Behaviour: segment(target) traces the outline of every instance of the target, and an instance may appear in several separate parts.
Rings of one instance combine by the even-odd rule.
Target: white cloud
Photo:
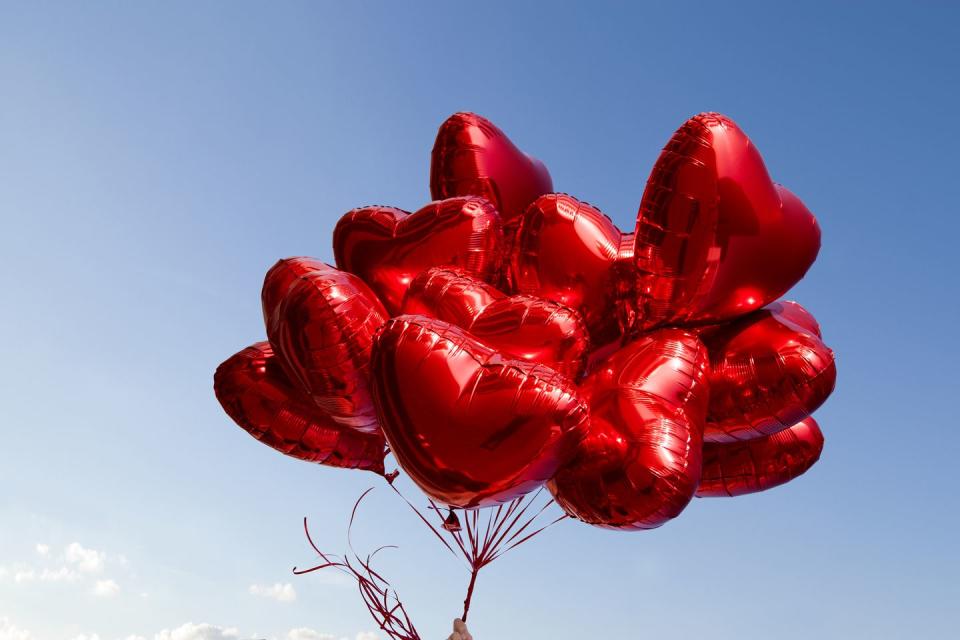
[[[28,568],[14,570],[13,578],[16,583],[20,583],[32,581],[36,579],[37,575],[35,570]]]
[[[96,596],[103,597],[114,597],[120,590],[119,586],[113,579],[106,579],[102,580],[97,580],[94,586],[93,592]]]
[[[239,640],[250,636],[240,634],[237,628],[206,624],[187,623],[172,630],[164,630],[154,635],[153,640]],[[284,640],[350,640],[346,637],[339,637],[326,633],[322,633],[307,627],[293,628],[284,636]],[[354,640],[380,640],[380,636],[376,632],[366,631],[355,634]],[[126,638],[126,640],[147,640],[147,637],[134,635]]]
[[[335,640],[335,636],[324,633],[320,633],[312,629],[304,627],[291,629],[286,636],[287,640]]]
[[[296,592],[292,584],[288,583],[276,583],[272,585],[251,585],[248,592],[253,595],[269,598],[282,602],[288,602],[296,600]]]
[[[232,640],[240,638],[239,633],[236,628],[226,628],[205,623],[201,624],[195,624],[189,622],[175,629],[161,631],[154,636],[154,640]]]
[[[33,640],[33,637],[30,632],[15,625],[8,618],[0,616],[0,640]]]
[[[76,565],[81,572],[94,573],[98,572],[102,570],[106,559],[106,553],[91,549],[87,549],[75,541],[66,547],[65,554],[65,558],[68,563]]]
[[[39,564],[17,563],[9,567],[0,567],[0,578],[10,575],[15,583],[59,583],[83,581],[87,585],[86,576],[92,579],[94,575],[102,572],[108,557],[105,552],[83,547],[80,543],[74,542],[65,547],[63,553],[55,557],[47,543],[36,543],[34,549],[40,559]],[[102,579],[91,584],[93,594],[100,596],[112,596],[118,592],[119,587],[113,579]],[[89,637],[81,640],[94,640]],[[125,559],[118,561],[123,564]]]
[[[291,629],[286,636],[286,640],[338,640],[334,635],[325,633],[321,633],[309,628],[304,627]],[[368,631],[366,632],[358,632],[355,637],[355,640],[379,640],[378,634],[374,632]],[[345,637],[341,637],[339,640],[350,640]]]
[[[62,566],[55,569],[45,569],[40,573],[39,578],[41,581],[48,582],[56,582],[73,581],[77,579],[78,575],[67,567],[62,567]]]
[[[198,624],[189,622],[175,628],[162,630],[152,636],[152,640],[240,640],[262,636],[241,635],[237,628],[204,623]],[[284,640],[349,640],[349,638],[320,632],[306,627],[290,629],[283,637]],[[35,636],[27,630],[17,626],[8,618],[0,616],[0,640],[36,640]],[[356,633],[353,640],[380,640],[380,635],[371,631]],[[102,640],[97,633],[76,635],[70,640]],[[125,640],[150,640],[148,636],[134,634],[126,636]]]
[[[40,570],[27,566],[19,566],[13,574],[14,582],[18,583],[35,582],[33,581],[46,582],[70,582],[74,581],[78,578],[78,574],[67,567],[63,566],[54,569],[48,568]]]

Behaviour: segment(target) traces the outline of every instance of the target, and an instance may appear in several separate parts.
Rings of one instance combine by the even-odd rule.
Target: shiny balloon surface
[[[627,294],[621,283],[626,279],[621,271],[633,269],[633,234],[623,234],[607,216],[592,206],[566,194],[550,194],[538,198],[526,211],[520,221],[512,257],[509,263],[509,283],[515,291],[547,298],[578,310],[588,326],[594,347],[598,348],[619,340],[623,334],[622,325],[631,319],[623,317],[619,301]]]
[[[655,528],[680,514],[693,496],[700,478],[702,434],[708,393],[706,383],[707,351],[694,334],[676,329],[663,329],[649,334],[621,348],[583,382],[581,392],[589,405],[590,419],[587,438],[583,439],[573,460],[562,467],[548,485],[558,504],[571,516],[595,526],[630,530]]]
[[[769,311],[778,316],[781,320],[797,326],[821,338],[822,334],[820,324],[810,312],[797,302],[786,300],[779,300],[766,306]]]
[[[552,191],[552,179],[543,163],[519,150],[501,130],[484,117],[471,113],[457,113],[446,120],[440,128],[432,151],[430,178],[431,196],[435,199],[474,195],[483,197],[493,203],[506,222],[520,216],[528,205],[541,195]]]
[[[261,302],[265,327],[275,326],[279,321],[278,314],[282,303],[290,288],[299,277],[315,271],[323,271],[330,268],[325,262],[306,256],[281,259],[267,272],[261,292]]]
[[[215,395],[230,418],[257,440],[289,456],[330,466],[366,470],[382,474],[384,469],[385,440],[381,433],[363,433],[336,423],[288,380],[268,342],[259,342],[237,353],[219,366],[214,377]]]
[[[289,258],[278,262],[266,275],[262,295],[268,338],[290,379],[302,389],[332,421],[343,426],[371,433],[380,431],[369,389],[370,354],[375,332],[387,319],[387,313],[375,295],[358,277],[309,258]]]
[[[586,425],[587,410],[569,379],[547,367],[507,358],[454,325],[422,316],[408,315],[391,319],[379,334],[373,354],[373,384],[381,425],[392,450],[402,468],[427,495],[442,503],[459,507],[479,507],[507,501],[531,491],[550,478],[570,456]]]
[[[776,299],[802,278],[815,259],[820,248],[820,230],[815,218],[796,196],[771,181],[759,152],[735,122],[720,114],[704,113],[689,119],[668,142],[651,172],[639,209],[635,237],[637,327],[644,330],[665,323],[697,323],[722,321],[755,310]]]
[[[824,442],[821,430],[813,418],[806,418],[795,425],[776,434],[742,442],[705,443],[703,450],[703,467],[697,497],[722,497],[735,496],[758,492],[781,485],[806,472],[820,457]]]
[[[824,435],[810,416],[835,389],[836,365],[816,319],[799,304],[777,299],[805,275],[820,249],[820,229],[814,216],[792,192],[772,181],[757,149],[730,117],[705,112],[687,120],[666,144],[649,176],[632,233],[623,233],[597,208],[554,189],[545,165],[523,152],[491,121],[472,113],[456,113],[441,125],[431,155],[430,189],[435,201],[412,213],[384,205],[355,209],[342,216],[332,235],[337,269],[312,258],[283,259],[268,273],[261,296],[268,338],[228,359],[215,373],[215,392],[231,418],[258,439],[290,455],[331,465],[382,472],[387,441],[401,468],[433,501],[473,509],[508,502],[546,483],[566,514],[600,527],[628,530],[656,528],[678,515],[693,496],[736,495],[763,490],[798,477],[819,459]]]
[[[811,328],[819,328],[812,315],[795,302],[777,302],[738,320],[702,331],[701,338],[709,349],[711,362],[710,385],[710,400],[705,436],[706,441],[717,442],[744,440],[772,434],[790,427],[809,415],[823,403],[835,388],[836,370],[833,353]]]
[[[555,302],[528,295],[507,296],[493,287],[458,270],[439,267],[421,273],[411,284],[404,300],[403,313],[424,315],[454,324],[464,329],[486,344],[500,351],[503,355],[547,366],[574,379],[578,377],[584,367],[589,341],[585,325],[578,314],[571,309]]]
[[[399,313],[407,287],[420,272],[435,266],[452,266],[461,268],[484,281],[494,282],[500,277],[504,242],[501,218],[490,201],[476,197],[457,197],[433,202],[411,214],[396,208],[376,206],[354,209],[343,216],[334,230],[333,245],[337,266],[362,278],[380,298],[391,315]]]

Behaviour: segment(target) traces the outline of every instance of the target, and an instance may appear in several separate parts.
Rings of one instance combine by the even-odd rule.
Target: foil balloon
[[[265,327],[275,326],[279,321],[278,315],[281,305],[291,286],[299,277],[308,274],[313,271],[322,271],[330,268],[326,263],[309,257],[295,257],[279,260],[267,274],[261,293],[262,308]]]
[[[626,295],[620,283],[631,280],[623,275],[633,270],[633,234],[623,234],[606,215],[590,205],[565,194],[550,194],[538,198],[524,213],[518,227],[514,251],[509,266],[509,282],[514,290],[547,298],[578,310],[587,324],[594,349],[618,341],[623,333],[621,325],[633,321],[620,313],[618,303]]]
[[[515,499],[542,484],[569,458],[586,425],[587,410],[569,379],[547,367],[505,357],[455,325],[423,316],[407,315],[391,319],[379,333],[373,353],[373,387],[381,424],[389,444],[401,467],[427,495],[443,504],[467,508],[486,506]]]
[[[694,323],[722,321],[755,310],[779,297],[802,278],[818,254],[821,233],[813,215],[796,196],[771,181],[759,152],[735,122],[720,114],[704,113],[691,118],[675,133],[662,152],[651,173],[639,209],[635,237],[637,327],[644,330],[665,323]]]
[[[413,280],[404,300],[402,313],[425,315],[457,325],[504,355],[514,358],[545,365],[575,380],[584,368],[589,339],[583,322],[576,312],[558,303],[533,296],[520,295],[508,297],[493,287],[458,270],[438,266],[422,273]]]
[[[264,282],[262,297],[268,338],[291,381],[295,382],[333,422],[344,427],[370,433],[379,431],[368,383],[371,349],[375,332],[387,318],[387,313],[375,295],[358,277],[309,258],[289,258],[278,262],[268,273]]]
[[[584,522],[601,527],[630,530],[655,528],[680,514],[694,495],[700,477],[702,433],[708,393],[706,382],[707,351],[694,334],[677,329],[663,329],[646,335],[619,350],[583,381],[581,391],[590,408],[590,422],[587,437],[582,440],[576,456],[559,470],[548,486],[558,504],[567,514]]]
[[[331,466],[372,471],[382,475],[384,471],[385,440],[381,433],[363,433],[336,423],[288,380],[268,342],[259,342],[234,355],[219,366],[214,376],[215,395],[230,418],[257,440],[292,457]]]
[[[701,337],[710,351],[711,369],[709,379],[711,392],[705,435],[707,442],[723,442],[746,440],[772,434],[790,427],[809,415],[823,403],[833,390],[837,378],[833,353],[822,341],[818,333],[819,327],[811,315],[797,303],[778,302],[731,323],[702,330]]]
[[[337,269],[312,258],[282,259],[266,276],[261,299],[269,343],[258,343],[227,360],[215,373],[215,393],[230,417],[253,436],[290,455],[330,465],[383,472],[388,449],[408,476],[435,502],[464,510],[503,504],[490,522],[514,521],[543,483],[567,515],[598,527],[623,530],[655,529],[681,513],[693,496],[735,496],[779,485],[805,472],[820,456],[824,438],[811,416],[836,386],[836,365],[816,319],[799,304],[777,299],[804,276],[819,252],[820,232],[815,217],[793,193],[772,181],[757,149],[735,122],[718,113],[699,113],[678,129],[662,151],[648,178],[632,233],[624,233],[596,207],[554,190],[546,166],[519,150],[496,125],[473,113],[456,113],[441,125],[431,155],[430,188],[435,200],[412,214],[386,205],[355,209],[342,216],[332,235]],[[464,613],[478,568],[504,539],[496,531],[479,546],[462,546],[473,571]],[[479,520],[470,516],[463,525],[452,510],[433,531],[472,535]]]
[[[432,197],[438,199],[469,195],[482,196],[494,204],[506,222],[520,216],[527,206],[539,196],[552,190],[552,181],[546,168],[540,161],[521,152],[502,131],[487,119],[473,113],[457,113],[446,120],[440,128],[433,149],[431,159],[430,185]]]
[[[767,309],[774,313],[784,321],[791,323],[814,334],[818,337],[822,338],[822,331],[819,323],[812,314],[797,302],[786,300],[780,300],[767,306]]]
[[[696,496],[701,497],[720,497],[735,496],[758,492],[786,483],[804,473],[815,464],[821,455],[824,439],[820,429],[814,419],[808,417],[787,429],[775,434],[743,442],[705,443],[703,449],[703,467],[700,484]]]
[[[399,313],[406,290],[413,278],[426,269],[436,266],[457,266],[484,281],[494,282],[499,278],[503,253],[503,232],[500,216],[489,201],[476,197],[458,197],[434,202],[411,214],[396,208],[379,206],[354,209],[343,216],[336,226],[333,237],[333,245],[337,266],[359,276],[375,291],[391,314]]]

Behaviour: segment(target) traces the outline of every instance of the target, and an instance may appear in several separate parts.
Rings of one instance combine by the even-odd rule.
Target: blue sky
[[[160,639],[377,637],[351,585],[331,576],[295,577],[289,568],[312,560],[298,527],[310,515],[322,546],[341,550],[349,507],[376,478],[288,460],[247,437],[224,416],[211,392],[211,373],[222,359],[263,336],[258,297],[263,274],[280,256],[309,255],[331,261],[330,232],[343,211],[380,202],[414,210],[428,199],[428,158],[436,128],[449,113],[469,109],[484,114],[550,167],[556,187],[601,207],[624,229],[631,227],[649,168],[672,131],[694,112],[717,109],[733,117],[757,143],[774,177],[803,198],[823,226],[823,249],[809,276],[788,295],[816,313],[839,362],[838,390],[817,416],[828,439],[821,463],[799,481],[764,494],[730,500],[696,500],[679,519],[656,531],[626,535],[566,522],[481,573],[471,617],[478,640],[536,637],[757,638],[948,637],[958,624],[957,385],[956,195],[958,11],[947,4],[586,3],[548,9],[533,3],[284,3],[271,8],[243,3],[0,3],[0,276],[4,367],[0,367],[0,632],[1,640]],[[378,489],[357,524],[359,548],[398,542],[403,549],[383,561],[425,638],[442,638],[462,599],[467,575],[384,489]]]

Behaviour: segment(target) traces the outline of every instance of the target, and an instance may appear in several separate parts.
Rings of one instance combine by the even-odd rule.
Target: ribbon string
[[[449,516],[443,517],[444,508],[429,500],[429,509],[435,513],[440,524],[436,525],[401,492],[393,482],[388,482],[389,486],[410,508],[450,553],[466,562],[470,575],[461,619],[466,621],[480,570],[513,549],[566,518],[566,515],[535,525],[543,514],[554,502],[552,498],[543,499],[543,489],[498,506],[463,511],[461,524],[453,509],[448,510]],[[363,558],[354,550],[351,533],[361,503],[373,489],[363,491],[352,509],[347,532],[348,553],[342,556],[322,552],[312,538],[307,519],[304,517],[304,531],[309,544],[323,562],[305,569],[294,567],[293,574],[301,575],[328,568],[334,568],[356,579],[361,597],[368,611],[381,630],[393,640],[421,640],[419,635],[397,593],[388,580],[372,567],[374,557],[383,549],[396,549],[393,545],[384,545]]]

